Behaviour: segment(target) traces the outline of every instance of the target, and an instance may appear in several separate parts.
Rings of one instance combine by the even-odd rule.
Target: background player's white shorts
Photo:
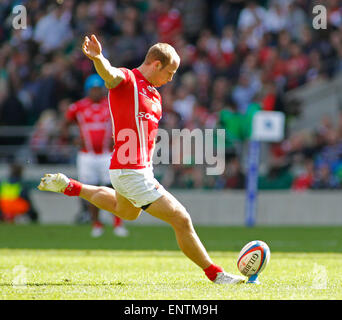
[[[76,161],[78,176],[78,180],[82,183],[94,185],[99,185],[106,186],[111,184],[111,182],[108,171],[108,168],[110,164],[111,157],[111,153],[98,154],[82,152],[77,153],[77,163]]]
[[[152,168],[146,168],[142,169],[113,169],[109,170],[110,174],[111,183],[115,190],[130,201],[135,207],[140,207],[144,206],[153,202],[162,196],[165,192],[164,188],[154,177]]]

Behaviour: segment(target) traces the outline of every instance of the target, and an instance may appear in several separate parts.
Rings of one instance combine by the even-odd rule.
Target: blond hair
[[[170,64],[179,59],[179,57],[177,53],[173,47],[167,43],[158,43],[150,47],[145,57],[144,64],[148,65],[157,60],[161,62],[163,68]]]

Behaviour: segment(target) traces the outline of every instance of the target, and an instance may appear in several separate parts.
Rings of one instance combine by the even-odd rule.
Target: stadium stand
[[[325,31],[312,29],[312,11],[315,1],[303,0],[266,0],[262,1],[240,0],[187,0],[171,1],[149,0],[86,1],[62,0],[58,1],[38,0],[19,1],[27,8],[27,29],[15,30],[12,25],[14,1],[5,0],[0,2],[0,154],[2,163],[13,161],[42,165],[74,163],[77,148],[70,136],[60,130],[61,119],[69,103],[82,97],[84,79],[94,71],[91,62],[81,53],[80,46],[85,34],[95,33],[104,45],[104,53],[113,65],[133,68],[140,64],[148,47],[159,40],[171,43],[180,55],[182,62],[174,81],[160,89],[163,97],[163,115],[161,127],[167,130],[175,128],[226,128],[226,170],[222,176],[207,177],[201,165],[173,166],[160,166],[155,173],[167,188],[237,189],[244,187],[245,166],[244,155],[245,135],[239,135],[237,120],[248,113],[251,105],[259,104],[261,110],[285,112],[287,122],[286,138],[282,143],[268,145],[262,157],[268,161],[260,180],[260,189],[334,189],[342,187],[342,113],[336,108],[326,116],[324,108],[331,110],[323,101],[313,107],[320,112],[311,113],[302,96],[293,94],[305,88],[316,88],[323,83],[327,86],[338,77],[342,69],[342,2],[337,0],[327,1],[328,27]],[[309,120],[298,125],[303,116],[312,114]],[[73,129],[73,137],[77,137],[77,130]],[[339,105],[340,101],[333,101],[334,105]]]

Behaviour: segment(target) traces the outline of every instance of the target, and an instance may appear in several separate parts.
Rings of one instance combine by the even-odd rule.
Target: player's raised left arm
[[[100,43],[97,39],[95,35],[91,35],[91,37],[85,36],[84,41],[82,45],[82,51],[87,57],[93,61],[95,68],[97,72],[102,78],[105,82],[108,89],[115,88],[121,81],[125,79],[125,75],[120,69],[113,67],[110,63],[102,54],[102,48]]]

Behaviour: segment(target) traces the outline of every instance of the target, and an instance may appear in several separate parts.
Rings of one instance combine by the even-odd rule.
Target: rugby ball
[[[269,261],[270,257],[270,250],[268,246],[265,242],[259,240],[255,240],[248,243],[242,248],[238,257],[237,264],[239,271],[245,276],[249,277],[254,275],[259,274],[264,270]]]

